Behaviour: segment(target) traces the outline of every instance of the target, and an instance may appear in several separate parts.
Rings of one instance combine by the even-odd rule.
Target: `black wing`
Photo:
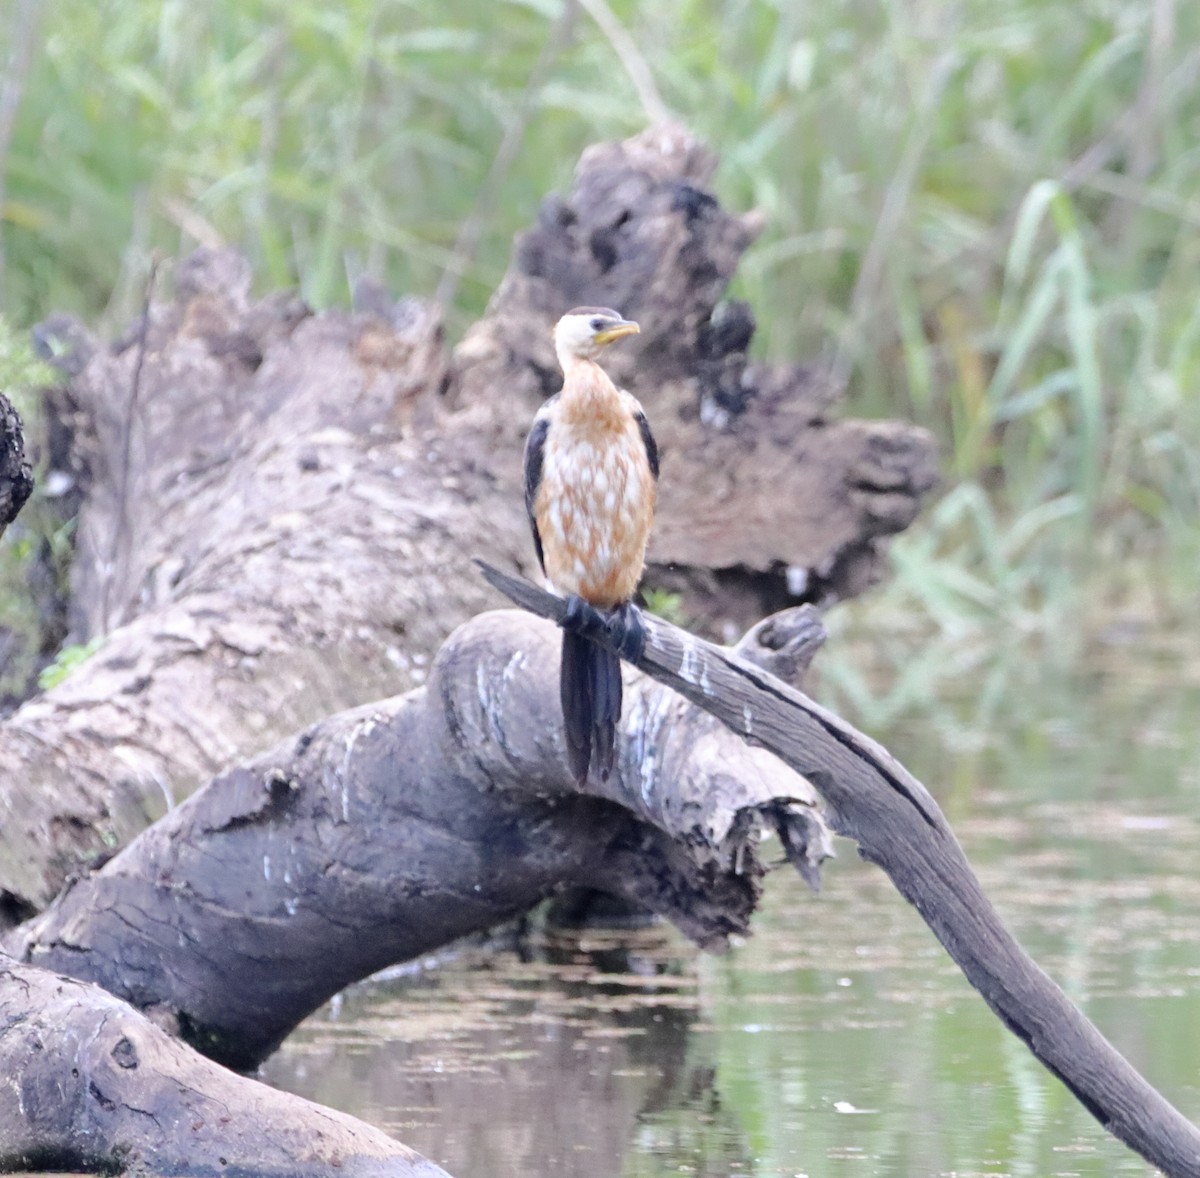
[[[635,417],[646,452],[651,472],[656,481],[659,476],[659,458],[657,445],[652,433],[648,420],[643,410],[639,408],[635,413]]]
[[[535,549],[540,567],[545,575],[543,547],[535,516],[535,503],[542,476],[545,445],[550,423],[549,416],[544,407],[536,417],[527,439],[524,454],[525,503]]]

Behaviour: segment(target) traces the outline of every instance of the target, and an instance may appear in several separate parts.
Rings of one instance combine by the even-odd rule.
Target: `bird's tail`
[[[586,781],[593,755],[602,780],[606,780],[613,767],[615,735],[622,707],[622,684],[620,659],[616,654],[569,630],[563,630],[560,687],[568,760],[573,775],[580,784]]]

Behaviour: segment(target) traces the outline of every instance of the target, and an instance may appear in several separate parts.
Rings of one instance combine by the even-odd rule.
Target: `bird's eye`
[[[605,322],[603,318],[597,317],[591,320],[590,325],[593,332],[599,332],[604,328]]]

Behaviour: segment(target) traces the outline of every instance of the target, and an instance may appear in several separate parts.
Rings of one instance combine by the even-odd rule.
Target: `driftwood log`
[[[856,842],[860,855],[881,867],[920,914],[973,986],[1003,1022],[1106,1129],[1172,1178],[1200,1178],[1200,1131],[1149,1084],[1022,949],[993,908],[932,795],[881,746],[761,667],[651,617],[644,652],[634,665],[717,718],[752,745],[770,751],[818,789],[831,830]],[[516,604],[561,624],[565,601],[483,564],[486,578]]]
[[[617,373],[646,405],[662,444],[662,499],[650,558],[666,583],[694,589],[711,632],[730,640],[767,611],[851,594],[876,574],[885,537],[908,524],[935,476],[930,437],[907,424],[836,420],[827,387],[801,367],[769,368],[746,359],[754,322],[747,307],[723,302],[727,285],[757,226],[753,218],[727,214],[706,190],[714,155],[677,127],[585,152],[569,195],[547,201],[534,227],[519,240],[509,272],[483,321],[447,356],[435,312],[412,299],[395,303],[364,287],[357,313],[312,313],[293,297],[251,298],[248,267],[232,253],[200,252],[176,268],[173,294],[113,348],[97,346],[78,325],[57,320],[39,333],[49,355],[70,356],[75,476],[83,491],[72,585],[72,643],[103,639],[103,647],[56,688],[30,701],[0,725],[0,929],[42,910],[69,877],[100,862],[225,767],[328,715],[422,684],[441,641],[488,600],[469,557],[530,571],[533,562],[518,483],[523,432],[557,378],[549,339],[553,319],[577,302],[614,304],[643,324]]]
[[[366,1123],[236,1074],[200,1056],[126,1004],[94,986],[14,962],[0,955],[0,1173],[18,1169],[93,1169],[103,1173],[199,1175],[234,1174],[282,1178],[446,1178],[442,1170]]]
[[[814,885],[829,842],[810,786],[770,755],[752,751],[708,714],[642,676],[628,683],[618,763],[608,781],[576,787],[567,768],[557,711],[558,636],[553,628],[514,611],[485,613],[458,629],[442,647],[425,688],[328,718],[262,755],[221,775],[151,827],[103,867],[72,885],[42,914],[10,932],[0,945],[20,960],[91,981],[175,1027],[206,1055],[243,1070],[259,1063],[301,1019],[348,983],[524,912],[566,884],[587,885],[628,899],[670,918],[697,943],[713,948],[748,928],[764,870],[756,852],[763,829],[777,831],[798,868]],[[794,678],[803,672],[823,633],[810,606],[756,626],[739,647],[745,656]]]
[[[555,717],[558,640],[554,628],[513,611],[483,614],[454,633],[435,660],[428,684],[403,696],[329,718],[266,755],[217,777],[99,869],[74,883],[41,915],[9,933],[0,952],[0,1073],[16,1080],[0,1093],[0,1170],[15,1163],[208,1174],[216,1157],[235,1158],[242,1174],[441,1173],[370,1127],[242,1080],[165,1035],[166,1025],[213,1059],[244,1069],[259,1063],[300,1019],[349,981],[520,913],[566,883],[601,888],[667,915],[701,944],[713,946],[748,927],[764,870],[756,852],[763,829],[777,830],[797,867],[811,882],[829,847],[809,786],[771,755],[746,751],[738,737],[673,693],[637,675],[630,682],[620,762],[610,780],[579,791],[568,770]],[[796,680],[818,646],[823,632],[810,606],[756,626],[739,647],[743,656]],[[96,981],[115,997],[59,975]],[[227,1101],[238,1108],[232,1119],[217,1114]]]

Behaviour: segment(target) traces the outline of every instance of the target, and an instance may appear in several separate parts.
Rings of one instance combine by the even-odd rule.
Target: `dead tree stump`
[[[549,328],[558,314],[579,302],[615,303],[644,327],[617,372],[646,405],[663,448],[662,491],[650,559],[676,583],[714,590],[695,604],[716,633],[740,633],[770,607],[845,596],[875,575],[884,538],[907,524],[934,478],[932,442],[923,431],[896,423],[837,421],[821,383],[800,367],[769,369],[746,360],[753,321],[747,308],[722,302],[727,283],[755,231],[754,219],[729,215],[704,188],[716,160],[708,149],[676,127],[585,152],[570,195],[547,200],[484,319],[448,358],[432,310],[412,299],[364,313],[312,312],[292,297],[251,298],[248,266],[234,254],[202,251],[178,266],[172,297],[112,348],[96,346],[75,326],[76,462],[86,487],[73,576],[73,642],[103,637],[103,648],[58,687],[26,703],[0,732],[0,923],[41,910],[69,875],[107,857],[215,773],[325,715],[419,685],[440,642],[487,601],[469,558],[530,571],[533,563],[519,486],[521,445],[534,411],[556,383]],[[786,569],[804,571],[802,598],[786,598]]]
[[[259,1099],[138,1020],[137,1006],[215,1058],[242,1067],[261,1059],[306,1012],[353,978],[519,912],[567,883],[604,888],[665,914],[703,945],[745,928],[759,893],[758,832],[777,830],[797,867],[813,880],[828,840],[809,785],[766,752],[751,753],[710,717],[643,679],[630,681],[620,767],[609,781],[580,792],[568,778],[558,739],[554,630],[513,613],[476,616],[490,598],[470,559],[531,571],[533,563],[519,485],[521,444],[536,407],[556,387],[549,326],[575,303],[615,303],[644,330],[619,375],[646,404],[663,445],[663,493],[651,557],[657,577],[692,590],[712,632],[746,627],[770,604],[834,601],[875,577],[885,537],[907,525],[934,479],[931,439],[909,425],[837,421],[822,382],[801,367],[770,369],[747,361],[753,317],[723,294],[756,224],[725,213],[705,189],[715,159],[687,133],[671,126],[585,153],[570,194],[546,201],[485,318],[449,356],[436,315],[419,301],[372,299],[370,311],[313,313],[290,295],[253,299],[247,264],[234,253],[202,251],[178,265],[172,294],[112,348],[96,345],[78,325],[57,323],[79,343],[70,390],[82,499],[73,576],[71,641],[103,644],[86,664],[0,724],[0,923],[16,963],[0,956],[0,1054],[17,1100],[0,1104],[0,1140],[17,1161],[114,1167],[190,1157],[200,1173],[241,1128],[212,1129],[212,1102],[235,1102],[269,1123],[245,1173],[433,1173],[427,1164],[360,1125],[329,1128],[319,1109],[304,1113]],[[814,615],[788,613],[742,648],[782,675],[796,675],[812,648]],[[51,1094],[47,1058],[67,1059],[74,1028],[120,1030]],[[49,1119],[27,1126],[26,1080]],[[101,982],[115,997],[62,981],[51,970]],[[129,1127],[159,1100],[140,1137]]]

